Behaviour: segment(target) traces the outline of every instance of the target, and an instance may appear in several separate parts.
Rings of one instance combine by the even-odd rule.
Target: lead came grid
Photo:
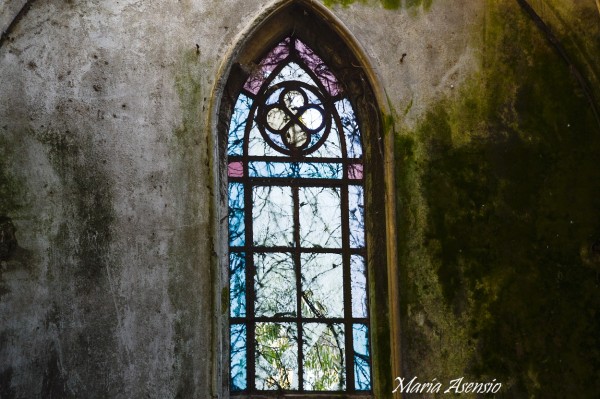
[[[341,96],[342,91],[334,76],[308,47],[295,38],[285,38],[261,63],[260,76],[251,76],[237,100],[230,125],[228,145],[230,277],[230,365],[232,394],[268,391],[370,391],[371,384],[364,229],[364,199],[362,153],[357,122],[350,102]]]

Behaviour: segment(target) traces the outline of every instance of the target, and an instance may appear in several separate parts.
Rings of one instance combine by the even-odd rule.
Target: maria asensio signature
[[[502,383],[498,382],[494,379],[490,382],[474,382],[464,381],[464,377],[461,377],[448,381],[448,388],[443,391],[444,394],[449,393],[457,394],[468,393],[497,393],[502,387]],[[420,382],[416,380],[419,379],[415,376],[409,381],[405,378],[397,377],[395,381],[397,385],[393,392],[408,393],[439,393],[445,388],[444,385],[435,378],[429,382]]]

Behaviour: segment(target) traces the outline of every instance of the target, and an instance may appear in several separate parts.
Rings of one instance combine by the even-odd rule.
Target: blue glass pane
[[[366,274],[364,258],[358,255],[352,255],[350,260],[351,270],[351,285],[352,307],[352,316],[358,318],[367,317],[367,307]]]
[[[242,183],[229,183],[228,187],[229,209],[229,246],[243,246],[245,242],[244,203],[244,188]]]
[[[255,382],[257,390],[293,390],[298,389],[298,344],[297,327],[295,323],[256,323],[255,337],[256,343],[256,357],[255,364],[256,378]]]
[[[353,338],[354,360],[355,388],[358,390],[371,390],[370,356],[368,327],[363,324],[353,324]]]
[[[365,246],[364,217],[364,190],[362,186],[349,185],[349,205],[350,239],[350,245],[352,248],[363,247]]]
[[[332,248],[340,248],[342,240],[341,224],[341,208],[340,189],[328,187],[301,187],[299,190],[299,203],[300,207],[299,211],[300,223],[300,246],[307,248],[323,247]]]
[[[245,294],[246,286],[246,279],[245,275],[246,271],[245,258],[245,253],[230,253],[230,317],[242,317],[246,315],[246,298]]]
[[[293,246],[293,203],[291,187],[271,186],[254,186],[252,192],[253,208],[252,206],[253,229],[253,240],[255,246]]]
[[[243,155],[243,146],[244,134],[249,112],[252,104],[252,99],[242,94],[240,94],[234,108],[232,117],[230,122],[228,138],[228,155]]]
[[[342,153],[340,143],[340,136],[339,131],[333,119],[331,123],[331,128],[328,136],[324,143],[314,152],[306,156],[309,157],[321,157],[338,158],[342,157]],[[311,140],[311,146],[315,144],[312,141],[316,142],[322,135],[315,135],[313,140]]]
[[[247,388],[247,360],[246,353],[247,351],[246,326],[241,324],[232,324],[230,327],[230,363],[231,367],[230,371],[231,381],[231,391],[239,391]]]
[[[269,105],[272,104],[276,103],[279,99],[279,97],[284,88],[277,88],[279,89],[275,89],[268,97],[265,101],[265,104]],[[272,84],[269,86],[273,86]]]
[[[289,253],[256,253],[253,258],[256,271],[255,278],[255,316],[283,317],[295,316],[297,312],[295,270],[292,255]]]
[[[350,158],[359,158],[363,154],[361,142],[361,135],[353,108],[349,101],[346,99],[335,102],[335,107],[340,117],[346,141],[347,155]]]
[[[343,175],[342,165],[338,163],[309,163],[303,162],[299,163],[283,162],[268,162],[256,161],[249,163],[249,173],[250,177],[266,177],[289,178],[314,178],[341,179]]]
[[[345,339],[344,328],[343,324],[306,323],[303,326],[303,355],[304,377],[304,389],[318,391],[340,391],[346,389],[345,366],[346,362],[345,357]]]

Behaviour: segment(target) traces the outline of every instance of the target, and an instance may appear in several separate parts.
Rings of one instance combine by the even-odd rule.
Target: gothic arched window
[[[371,379],[364,212],[363,154],[360,130],[353,107],[336,77],[319,56],[297,37],[288,36],[276,45],[258,64],[247,79],[235,103],[228,131],[227,154],[229,213],[230,303],[230,388],[232,392],[289,391],[371,391]]]
[[[221,224],[227,240],[219,247],[229,255],[222,257],[228,295],[219,297],[225,303],[227,334],[222,376],[232,397],[249,398],[290,397],[353,398],[391,398],[393,378],[399,375],[397,273],[394,268],[394,231],[392,158],[393,135],[384,136],[383,116],[371,82],[377,81],[359,45],[327,9],[309,0],[289,0],[273,8],[243,35],[240,47],[234,48],[224,70],[228,73],[222,89],[217,85],[219,146],[217,158],[221,175]]]

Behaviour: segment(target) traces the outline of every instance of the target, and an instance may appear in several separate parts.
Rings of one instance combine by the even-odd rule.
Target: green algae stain
[[[409,9],[413,9],[422,8],[427,12],[431,7],[433,0],[378,0],[378,2],[383,8],[388,10]],[[362,4],[366,4],[369,2],[366,0],[325,0],[324,3],[325,6],[330,7],[334,5],[340,5],[346,7],[354,3],[358,2]]]
[[[600,300],[598,278],[600,265],[583,257],[590,245],[600,238],[600,169],[598,165],[600,133],[589,104],[569,70],[533,24],[514,3],[498,2],[489,7],[481,69],[453,100],[444,98],[430,108],[416,128],[398,131],[396,146],[399,245],[398,250],[404,286],[402,292],[406,367],[421,375],[454,378],[452,374],[503,381],[502,394],[508,397],[586,397],[600,389],[595,373],[600,363]]]
[[[103,168],[101,158],[91,143],[81,143],[81,137],[69,131],[48,130],[37,134],[36,139],[47,147],[50,160],[57,174],[61,179],[67,193],[73,193],[69,198],[73,207],[73,219],[63,221],[65,228],[69,233],[57,237],[56,245],[61,248],[75,251],[78,265],[77,276],[85,280],[90,279],[96,281],[103,278],[107,260],[107,252],[112,239],[112,223],[116,220],[112,202],[112,187],[111,182]],[[72,247],[76,241],[77,248]]]
[[[171,216],[178,227],[175,231],[169,243],[169,282],[168,293],[171,304],[177,315],[173,323],[175,333],[174,342],[174,351],[176,362],[174,369],[176,392],[176,398],[201,397],[210,393],[197,391],[198,387],[196,383],[199,358],[196,354],[194,347],[198,334],[198,330],[203,328],[202,321],[206,316],[202,314],[203,300],[213,300],[216,288],[211,281],[212,275],[199,275],[204,269],[196,260],[207,257],[202,251],[204,243],[211,239],[204,228],[199,213],[207,208],[210,203],[211,187],[200,183],[209,179],[202,175],[204,168],[208,168],[204,161],[211,147],[205,143],[207,135],[204,129],[203,106],[204,101],[202,79],[204,66],[200,61],[200,55],[195,48],[183,52],[174,72],[174,84],[179,100],[179,114],[181,119],[173,131],[169,144],[172,155],[169,173],[169,190],[174,193],[174,201],[170,210]],[[212,357],[212,352],[203,356]]]
[[[181,140],[198,134],[198,130],[200,126],[202,112],[200,108],[202,103],[200,78],[201,76],[198,66],[198,55],[193,49],[184,54],[184,58],[175,78],[175,84],[182,108],[183,114],[183,120],[181,125],[175,132],[176,137]]]

